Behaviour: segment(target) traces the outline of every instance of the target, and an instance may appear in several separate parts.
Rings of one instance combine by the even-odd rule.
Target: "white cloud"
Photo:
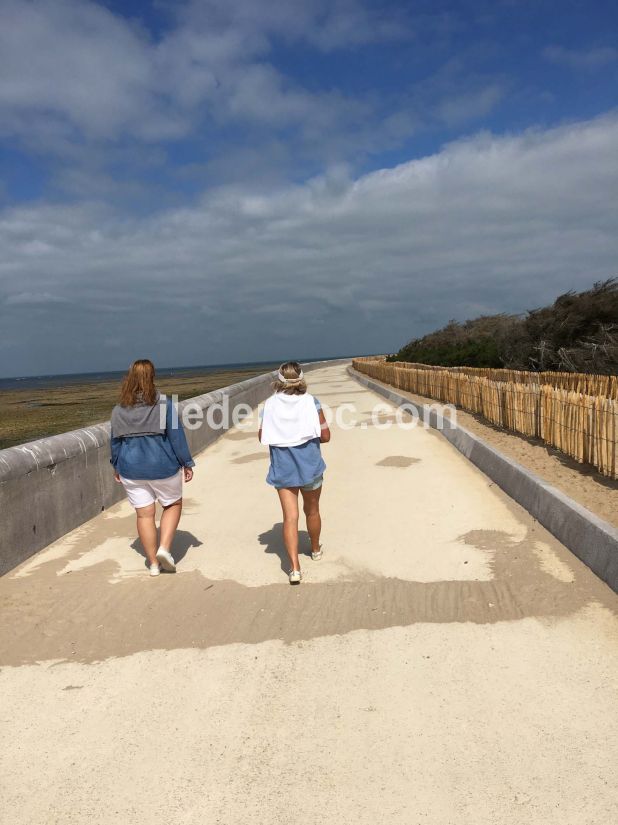
[[[602,46],[585,49],[571,49],[558,45],[549,45],[543,51],[543,56],[550,62],[579,70],[592,70],[601,68],[618,61],[618,48]]]
[[[0,44],[0,137],[8,138],[21,150],[45,159],[48,192],[65,197],[99,197],[131,209],[178,202],[194,171],[203,182],[300,179],[341,160],[361,166],[369,156],[401,146],[424,128],[451,128],[484,117],[505,95],[505,78],[470,74],[461,59],[452,59],[421,82],[403,81],[387,95],[379,87],[348,95],[334,84],[328,88],[297,78],[275,66],[277,45],[330,52],[393,40],[443,37],[444,14],[413,15],[399,11],[395,3],[384,8],[366,0],[235,0],[203,0],[167,4],[167,25],[156,37],[135,23],[90,0],[4,0]],[[166,154],[166,141],[174,142],[171,159]],[[180,167],[187,146],[187,169]]]
[[[427,124],[445,126],[451,128],[477,121],[492,112],[504,99],[511,83],[510,79],[498,70],[491,75],[471,69],[476,59],[473,55],[461,54],[451,57],[434,72],[420,82],[413,84],[408,93],[409,110],[416,114],[417,125]]]
[[[299,89],[266,61],[274,37],[331,49],[404,36],[404,24],[392,13],[387,17],[367,10],[359,0],[340,0],[334,3],[279,0],[263,4],[245,0],[233,3],[210,0],[178,5],[176,25],[157,41],[130,21],[89,0],[5,0],[0,35],[0,134],[18,134],[26,138],[35,130],[61,132],[55,139],[69,141],[75,131],[89,139],[114,140],[125,134],[147,142],[185,137],[203,120],[215,124],[231,120],[284,125],[304,124],[318,116],[332,127],[349,116],[356,108],[340,94],[334,107],[332,95]]]
[[[380,8],[359,0],[270,0],[262,3],[255,0],[236,0],[232,4],[226,0],[194,0],[185,7],[181,7],[179,18],[188,27],[194,30],[203,28],[205,24],[211,30],[240,33],[248,49],[259,51],[264,47],[265,39],[273,35],[291,43],[305,42],[327,51],[373,43],[413,38],[415,32],[408,16],[392,4],[389,8]]]
[[[21,207],[0,213],[0,346],[28,328],[30,337],[19,368],[0,362],[0,374],[35,369],[47,357],[50,369],[102,367],[100,345],[111,337],[122,342],[122,352],[149,351],[162,363],[202,363],[295,355],[394,349],[412,335],[426,331],[453,317],[470,317],[482,306],[488,311],[514,311],[540,305],[562,292],[614,274],[618,245],[618,224],[613,206],[618,196],[618,169],[614,160],[618,136],[618,114],[609,114],[596,120],[501,137],[485,133],[449,144],[434,155],[352,179],[344,166],[300,186],[283,186],[275,192],[230,185],[206,193],[198,204],[131,221],[95,204]],[[29,305],[24,297],[45,294],[72,304]],[[64,348],[67,328],[80,348]]]
[[[448,125],[455,125],[478,119],[492,111],[504,96],[504,90],[499,83],[490,83],[482,88],[461,94],[453,95],[442,100],[436,108],[436,115]]]
[[[71,301],[67,298],[47,292],[17,292],[11,294],[7,297],[5,302],[7,306],[28,305],[46,305],[52,303],[71,303]]]
[[[171,117],[164,123],[154,90],[154,78],[147,39],[101,6],[77,0],[56,0],[52,2],[23,2],[8,0],[3,7],[3,24],[0,28],[0,100],[5,126],[18,125],[24,113],[37,113],[39,121],[50,115],[66,118],[67,125],[80,130],[89,136],[113,137],[122,129],[149,129],[156,122],[167,135],[177,134],[178,126]]]

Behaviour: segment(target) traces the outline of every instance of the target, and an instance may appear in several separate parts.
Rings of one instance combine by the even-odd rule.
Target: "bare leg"
[[[156,564],[157,538],[157,533],[155,521],[155,503],[141,508],[136,508],[138,534],[147,558],[149,565]]]
[[[303,501],[303,507],[306,518],[306,523],[311,542],[311,548],[313,553],[317,553],[320,547],[321,519],[319,508],[319,501],[322,488],[321,487],[315,490],[306,492],[301,490]]]
[[[299,516],[298,505],[298,488],[279,489],[278,492],[283,513],[283,534],[285,546],[290,560],[292,570],[300,570],[298,555],[298,520]]]
[[[182,509],[182,498],[177,501],[163,508],[160,524],[160,546],[171,551],[172,543],[180,520]]]

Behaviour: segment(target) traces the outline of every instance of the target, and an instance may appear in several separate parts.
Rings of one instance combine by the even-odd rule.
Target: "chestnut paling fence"
[[[465,367],[447,368],[403,362],[386,362],[384,356],[353,359],[354,368],[364,374],[400,389],[456,406],[481,415],[495,425],[530,436],[537,437],[579,462],[593,465],[604,475],[618,479],[618,376],[469,368]]]

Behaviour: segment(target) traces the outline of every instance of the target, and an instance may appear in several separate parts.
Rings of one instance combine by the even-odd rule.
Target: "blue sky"
[[[0,0],[0,244],[0,375],[121,368],[147,353],[163,365],[222,362],[389,350],[453,318],[530,308],[616,272],[618,24],[615,2],[371,2],[367,0],[214,0],[96,3],[79,0]]]

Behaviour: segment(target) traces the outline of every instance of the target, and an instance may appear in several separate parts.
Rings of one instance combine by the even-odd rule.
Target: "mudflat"
[[[95,381],[40,388],[0,389],[0,449],[109,420],[112,408],[117,403],[120,387],[120,380],[108,381]],[[269,366],[261,366],[227,370],[210,370],[204,373],[194,372],[186,376],[164,376],[156,382],[160,391],[169,394],[175,394],[182,400],[210,392],[268,371]]]

